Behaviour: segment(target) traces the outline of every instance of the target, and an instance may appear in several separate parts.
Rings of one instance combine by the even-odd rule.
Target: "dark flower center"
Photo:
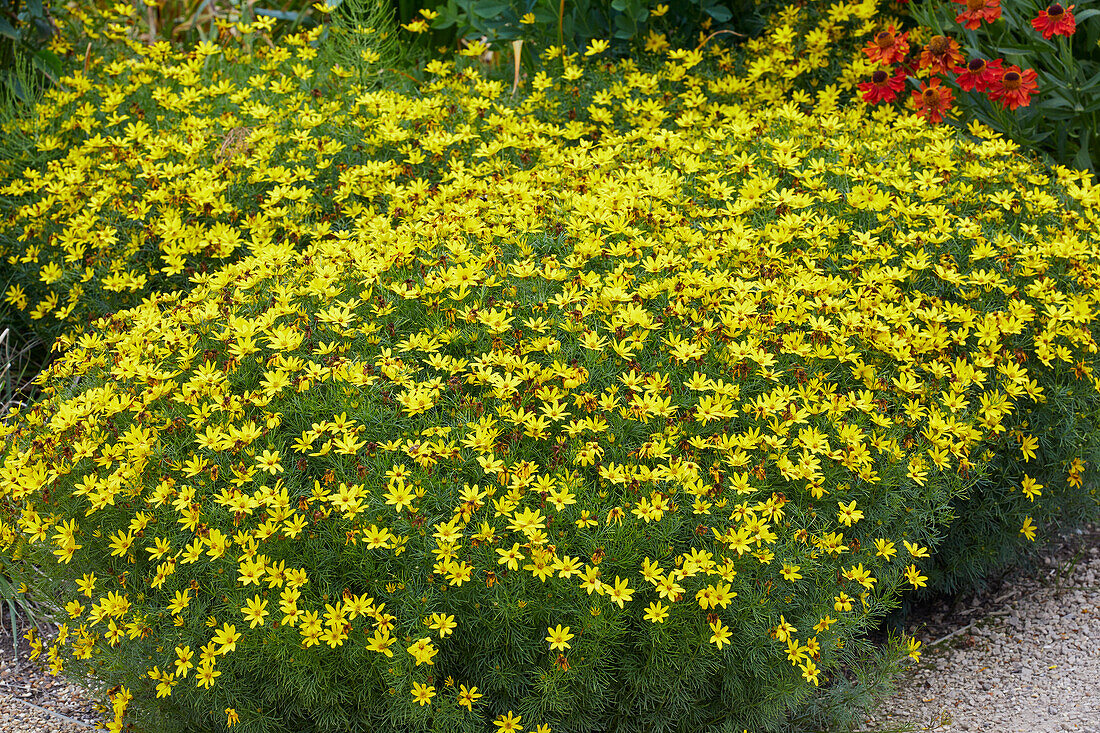
[[[966,4],[968,10],[972,12],[977,11],[985,7],[986,0],[967,0]]]
[[[934,106],[938,104],[940,100],[940,94],[938,89],[934,88],[929,88],[924,91],[922,96],[926,104]]]
[[[941,35],[937,35],[932,37],[929,43],[928,50],[935,55],[942,55],[948,52],[949,48],[949,40],[945,37]]]
[[[872,76],[873,82],[877,85],[882,85],[887,82],[889,76],[886,71],[880,69],[875,71]]]
[[[1051,5],[1047,9],[1047,13],[1048,17],[1056,19],[1061,17],[1065,13],[1063,6],[1056,3]]]
[[[881,31],[876,37],[875,42],[880,48],[885,49],[894,45],[895,41],[893,33],[886,31]]]
[[[1010,71],[1005,74],[1002,80],[1004,87],[1008,90],[1017,90],[1021,85],[1021,77],[1019,73]]]
[[[982,59],[974,59],[967,64],[967,68],[970,73],[978,73],[982,71],[986,68],[987,62]]]

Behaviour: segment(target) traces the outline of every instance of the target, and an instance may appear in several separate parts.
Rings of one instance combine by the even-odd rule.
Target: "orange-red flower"
[[[987,92],[995,81],[1000,78],[1002,71],[1002,60],[998,59],[991,61],[980,59],[973,59],[964,66],[957,66],[952,70],[958,75],[956,81],[963,91],[972,91],[976,90],[981,93]]]
[[[895,26],[891,25],[887,29],[880,32],[861,50],[873,61],[886,65],[890,65],[901,61],[909,51],[908,31],[898,34]]]
[[[1022,70],[1016,66],[1010,66],[992,84],[989,94],[990,101],[1000,101],[1003,108],[1014,110],[1020,107],[1029,105],[1031,96],[1037,89],[1037,73],[1032,69]]]
[[[863,94],[864,101],[871,104],[882,102],[890,103],[895,101],[899,92],[903,91],[906,75],[899,70],[892,75],[886,70],[879,69],[874,72],[870,82],[858,83],[858,87]]]
[[[1076,21],[1072,11],[1075,5],[1065,8],[1060,4],[1056,3],[1048,6],[1046,10],[1040,11],[1038,16],[1032,20],[1033,27],[1042,33],[1045,39],[1049,39],[1054,35],[1061,35],[1070,36],[1076,31]]]
[[[926,119],[930,124],[937,124],[943,121],[943,114],[949,110],[953,102],[953,95],[950,89],[942,86],[940,78],[935,78],[922,85],[921,89],[912,91],[912,99],[916,107],[916,114]]]
[[[956,21],[968,29],[973,30],[977,29],[983,21],[991,23],[1001,17],[1001,11],[1000,0],[954,0],[954,2],[966,5],[966,10],[957,16]]]
[[[952,68],[963,62],[963,57],[958,42],[953,39],[940,35],[934,35],[923,49],[919,63],[920,69],[928,69],[932,75],[945,74]]]

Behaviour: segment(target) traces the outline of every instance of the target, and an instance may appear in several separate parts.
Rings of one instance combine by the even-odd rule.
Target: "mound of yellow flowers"
[[[340,107],[362,143],[343,142],[306,124],[296,134],[340,173],[328,193],[307,184],[312,168],[291,159],[254,216],[227,216],[220,238],[250,242],[246,257],[187,276],[188,292],[159,293],[68,338],[67,351],[40,378],[44,398],[1,426],[0,541],[35,597],[62,608],[67,621],[51,644],[30,640],[54,670],[110,686],[115,730],[364,731],[768,730],[829,701],[867,700],[873,686],[850,687],[841,667],[875,677],[884,664],[862,636],[906,591],[926,587],[957,515],[982,527],[992,556],[1026,541],[1072,507],[1096,510],[1086,477],[1095,458],[1098,187],[1070,170],[1042,171],[979,125],[966,138],[913,118],[839,107],[823,92],[812,111],[799,103],[743,105],[744,77],[693,77],[694,55],[676,52],[656,74],[625,68],[579,119],[568,119],[573,82],[588,72],[572,63],[519,105],[502,100],[502,86],[435,64],[438,80],[421,99],[368,91]],[[403,162],[324,157],[357,145],[378,151],[402,145]],[[674,117],[654,101],[670,83],[684,89]],[[332,211],[297,207],[316,196]]]
[[[190,275],[223,265],[273,241],[301,241],[351,224],[360,206],[384,208],[400,219],[441,176],[456,156],[469,164],[504,160],[524,169],[541,160],[546,140],[591,141],[609,131],[698,128],[724,104],[771,104],[788,97],[796,87],[821,86],[816,104],[829,109],[868,72],[871,63],[853,47],[875,28],[875,2],[839,4],[818,20],[794,8],[776,18],[774,30],[735,53],[714,43],[695,52],[655,45],[666,61],[649,74],[629,59],[612,65],[574,55],[546,54],[545,68],[529,80],[519,103],[503,84],[436,62],[426,68],[429,80],[415,96],[376,90],[378,74],[336,62],[349,54],[334,54],[319,39],[321,28],[287,36],[282,43],[266,45],[271,17],[235,26],[242,34],[237,45],[202,44],[179,53],[163,42],[149,47],[127,36],[133,8],[119,4],[103,9],[69,7],[77,33],[67,48],[84,56],[86,39],[112,39],[129,53],[90,56],[87,64],[49,92],[30,118],[12,121],[2,133],[35,141],[31,159],[0,163],[0,194],[7,204],[0,219],[0,260],[11,270],[0,291],[0,309],[11,309],[46,340],[79,333],[91,320],[136,305],[150,293],[190,288]],[[792,94],[804,109],[816,100],[803,90]],[[704,63],[715,68],[715,79],[695,75]],[[530,127],[521,130],[511,123],[519,115]],[[378,55],[364,49],[361,56],[376,63]],[[66,52],[65,40],[57,39],[57,53]]]

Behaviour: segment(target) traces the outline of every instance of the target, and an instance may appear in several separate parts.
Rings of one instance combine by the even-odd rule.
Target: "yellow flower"
[[[569,632],[571,627],[563,627],[559,624],[556,628],[548,628],[548,635],[546,639],[549,643],[549,648],[552,650],[556,649],[564,651],[572,646],[566,642],[575,636]]]
[[[241,634],[237,633],[234,625],[224,623],[222,628],[217,631],[211,641],[219,645],[218,654],[226,654],[235,650],[236,642],[241,638]]]
[[[773,637],[779,641],[784,642],[790,638],[792,634],[796,632],[797,628],[785,620],[784,616],[781,615],[779,623],[772,633]]]
[[[265,449],[262,455],[256,458],[256,465],[261,469],[273,475],[275,475],[284,471],[283,466],[279,463],[280,455],[278,451],[272,451]]]
[[[421,706],[430,704],[431,698],[435,696],[435,686],[426,686],[418,682],[413,682],[412,696]]]
[[[663,605],[659,600],[650,604],[647,608],[644,618],[652,623],[663,623],[669,614],[669,607]]]
[[[811,682],[816,686],[819,684],[818,677],[820,673],[815,664],[812,660],[807,660],[799,665],[802,671],[804,679]]]
[[[428,637],[423,637],[406,649],[416,660],[416,667],[422,663],[433,665],[432,657],[438,653],[438,649],[435,648]]]
[[[922,646],[922,642],[914,638],[909,638],[907,641],[907,647],[908,657],[915,661],[919,661],[920,655],[921,654],[920,647]]]
[[[484,695],[477,692],[477,686],[468,689],[463,683],[460,687],[460,691],[458,697],[459,704],[472,712],[472,704]]]
[[[728,639],[733,635],[728,627],[724,626],[720,620],[709,624],[710,628],[714,632],[708,641],[715,644],[721,650],[723,644],[729,644]]]
[[[838,521],[849,527],[863,518],[864,514],[861,510],[856,509],[856,502],[854,499],[848,506],[842,502],[838,502],[839,509],[838,514]]]
[[[196,686],[208,689],[212,686],[216,677],[221,675],[220,671],[214,669],[213,662],[208,662],[201,665],[198,670],[196,680]]]
[[[81,580],[76,581],[77,587],[86,597],[91,598],[94,590],[97,578],[94,574],[84,574]]]
[[[1030,501],[1034,501],[1035,496],[1041,496],[1043,486],[1030,477],[1025,475],[1022,481],[1021,491],[1028,497]]]
[[[180,613],[183,609],[188,607],[190,603],[190,589],[185,589],[182,591],[175,591],[175,599],[168,605],[168,609],[173,613],[176,614]]]
[[[377,629],[367,646],[367,649],[373,651],[381,653],[391,658],[393,657],[393,652],[390,648],[397,638],[391,637],[388,633],[383,634]]]
[[[514,716],[510,709],[506,715],[501,715],[493,722],[498,728],[498,733],[521,733],[522,727],[520,726],[521,716]]]
[[[452,633],[457,626],[453,615],[442,615],[434,612],[431,617],[431,622],[428,627],[439,631],[440,637],[444,638]]]
[[[177,659],[174,663],[176,668],[176,674],[181,678],[186,678],[188,672],[194,666],[191,660],[194,654],[191,650],[189,646],[178,646],[174,649],[177,655]]]
[[[922,547],[915,543],[911,543],[907,541],[903,541],[906,548],[913,557],[920,558],[926,558],[930,556],[929,553],[928,548]]]
[[[247,600],[246,606],[241,608],[241,611],[246,620],[250,622],[250,628],[264,625],[264,616],[270,615],[266,608],[268,601],[262,599],[257,595]]]
[[[1026,517],[1020,531],[1029,541],[1034,541],[1036,528],[1031,517]]]
[[[629,589],[627,579],[621,579],[617,575],[611,590],[607,592],[610,599],[622,608],[624,607],[624,601],[631,600],[633,591]]]
[[[227,707],[225,710],[227,717],[227,727],[231,727],[236,724],[240,722],[237,712],[232,708]]]
[[[395,511],[400,513],[405,506],[411,506],[414,497],[414,493],[411,487],[406,485],[403,478],[398,478],[392,489],[384,494],[387,504],[395,505]]]
[[[606,50],[609,46],[609,40],[593,39],[584,53],[585,57],[596,55]]]
[[[877,581],[871,574],[869,570],[864,569],[862,563],[858,564],[843,572],[844,577],[859,583],[864,587],[870,590]]]
[[[920,573],[915,565],[911,564],[906,567],[905,572],[906,577],[913,587],[915,589],[927,586],[928,578]]]
[[[881,538],[874,539],[874,543],[876,550],[876,556],[882,557],[889,561],[897,552],[894,542]]]

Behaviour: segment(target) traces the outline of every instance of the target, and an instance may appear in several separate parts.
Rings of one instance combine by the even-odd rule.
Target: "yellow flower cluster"
[[[68,340],[68,351],[40,379],[45,399],[2,426],[0,547],[16,556],[55,559],[70,620],[49,652],[55,667],[153,637],[159,657],[145,671],[162,697],[190,676],[204,691],[217,686],[227,656],[268,646],[312,652],[364,646],[385,670],[399,654],[405,672],[382,678],[421,708],[434,704],[433,668],[486,627],[471,607],[540,615],[534,639],[557,671],[590,654],[615,613],[703,641],[719,657],[758,638],[806,684],[816,685],[850,635],[903,586],[920,587],[934,519],[963,480],[1010,440],[1026,456],[1034,441],[1017,417],[1046,396],[1037,374],[1065,368],[1094,388],[1099,271],[1100,189],[1073,171],[1043,173],[978,124],[968,140],[913,118],[841,108],[827,89],[809,113],[796,102],[751,107],[738,101],[752,77],[694,78],[695,55],[677,52],[653,75],[624,64],[581,119],[563,119],[560,108],[585,70],[568,59],[561,77],[535,76],[533,94],[517,105],[502,98],[503,86],[440,66],[417,100],[382,91],[328,102],[269,72],[221,90],[240,110],[167,133],[113,111],[119,133],[91,137],[46,174],[7,184],[6,194],[40,196],[16,215],[23,242],[38,242],[42,216],[61,227],[53,241],[67,266],[114,271],[110,287],[141,288],[125,254],[158,238],[158,267],[179,275],[186,257],[229,257],[247,243],[243,260],[190,274],[191,293],[160,294]],[[197,65],[152,56],[113,70],[123,86],[151,84],[152,63],[167,80],[159,103],[204,109]],[[339,556],[372,569],[369,579],[333,578],[325,567]],[[481,694],[464,683],[453,697],[470,712]],[[657,103],[670,85],[684,90],[680,108]],[[338,170],[330,191],[317,191],[318,170]],[[76,76],[67,95],[102,94]],[[247,704],[232,699],[234,724],[247,725]],[[1047,488],[1028,478],[1022,491],[1031,502]],[[97,107],[71,124],[101,126]],[[38,277],[51,286],[58,273],[44,262]],[[765,608],[766,629],[745,621]],[[337,131],[354,129],[359,153]],[[497,727],[519,730],[510,710]],[[263,203],[238,201],[237,186]]]
[[[60,330],[75,335],[92,318],[138,304],[147,292],[185,286],[187,276],[264,246],[269,238],[299,241],[332,230],[332,219],[357,215],[359,205],[387,201],[396,213],[416,204],[434,182],[428,173],[456,154],[476,162],[512,148],[536,156],[540,148],[519,140],[483,114],[501,101],[505,85],[477,79],[469,70],[456,78],[438,61],[427,67],[441,78],[413,102],[398,93],[357,93],[360,71],[326,63],[315,47],[320,28],[287,37],[285,46],[251,45],[264,24],[241,25],[241,47],[203,43],[190,52],[173,52],[166,42],[147,48],[125,34],[131,8],[119,5],[100,18],[106,37],[128,45],[134,56],[92,61],[87,69],[66,77],[64,87],[50,90],[34,119],[22,121],[7,133],[34,136],[37,153],[58,156],[42,170],[14,171],[0,179],[0,194],[26,201],[4,224],[0,256],[20,274],[0,296],[52,336]],[[796,33],[806,24],[797,8],[780,13],[771,32],[747,43],[749,64],[743,71],[729,49],[711,49],[722,74],[706,81],[690,76],[705,54],[667,49],[668,65],[655,75],[641,74],[629,60],[613,72],[624,80],[597,94],[583,111],[590,122],[572,121],[560,131],[571,141],[608,127],[658,128],[675,117],[676,126],[694,125],[708,94],[754,104],[786,99],[797,82],[837,63],[835,46],[870,33],[876,4],[869,1],[836,5],[810,33]],[[521,113],[557,113],[561,97],[585,78],[575,55],[568,58],[560,80],[539,71]],[[816,101],[802,90],[793,94],[797,103],[831,106],[862,77],[862,67],[821,90]],[[89,37],[98,38],[92,18],[74,10]],[[461,81],[461,98],[447,92],[455,80]],[[348,160],[364,157],[363,165],[348,166]],[[669,88],[678,90],[670,106]],[[255,72],[242,79],[241,68]]]

